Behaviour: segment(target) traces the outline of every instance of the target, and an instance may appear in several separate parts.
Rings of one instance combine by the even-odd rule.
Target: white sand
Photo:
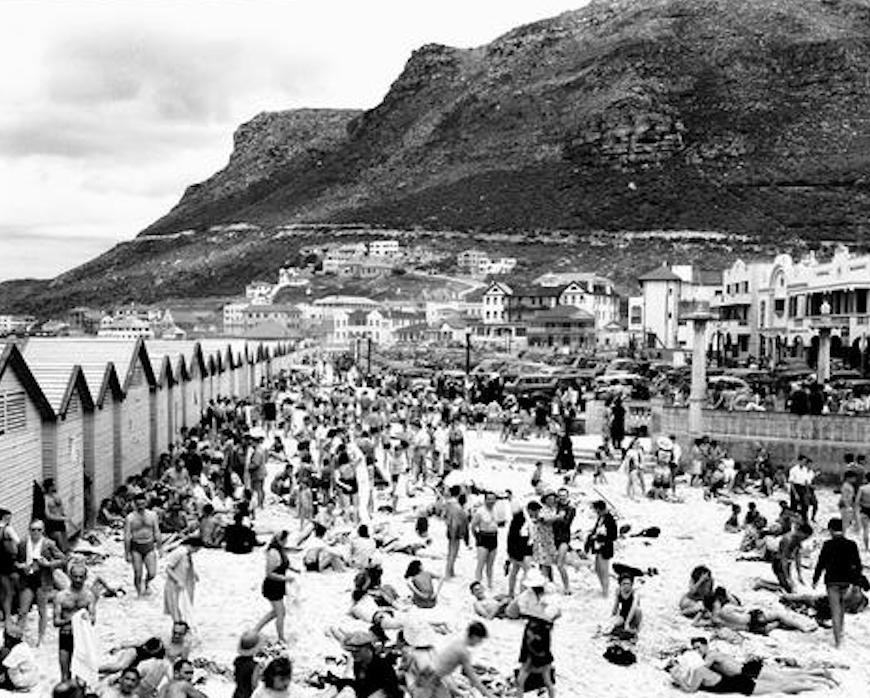
[[[691,635],[705,634],[677,613],[676,605],[687,584],[689,572],[696,564],[707,564],[717,580],[748,603],[774,604],[774,594],[750,590],[751,577],[773,577],[764,563],[733,562],[741,535],[722,533],[729,511],[727,505],[704,501],[700,490],[681,487],[684,505],[645,501],[632,503],[623,496],[624,477],[610,472],[608,484],[598,488],[616,507],[621,523],[631,523],[634,532],[651,525],[662,527],[660,539],[627,539],[619,543],[615,560],[642,568],[657,567],[661,573],[640,586],[644,619],[638,650],[639,663],[629,668],[615,667],[602,658],[606,643],[595,631],[608,617],[613,599],[602,599],[591,567],[572,573],[574,596],[558,598],[564,611],[553,634],[559,696],[617,697],[642,695],[648,698],[680,695],[661,668],[660,652],[686,642]],[[258,593],[265,563],[261,548],[246,557],[209,550],[196,554],[196,565],[202,581],[197,590],[196,615],[201,643],[193,654],[231,667],[239,634],[258,620],[269,605]],[[298,679],[293,696],[334,696],[333,689],[316,690],[301,683],[310,670],[325,668],[324,657],[342,655],[338,644],[323,633],[331,624],[350,628],[362,624],[347,617],[353,573],[302,574],[298,588],[298,604],[292,605],[287,628]],[[810,634],[774,631],[768,638],[745,634],[741,645],[716,644],[740,656],[792,657],[804,664],[823,661],[851,666],[834,672],[842,688],[805,695],[870,696],[870,674],[863,663],[870,659],[870,613],[847,617],[845,646],[834,650],[830,630],[823,629]],[[162,615],[163,565],[150,598],[138,600],[133,596],[100,600],[97,628],[105,649],[118,641],[168,635],[169,619]],[[445,584],[435,616],[459,630],[474,618],[467,587],[475,569],[473,551],[462,549],[458,566],[459,578]],[[488,621],[491,637],[477,652],[476,659],[506,675],[515,669],[523,625],[515,621]],[[480,468],[480,479],[495,478],[517,496],[530,494],[529,469],[498,465],[496,474],[488,464]],[[116,541],[106,546],[115,556],[92,569],[108,579],[132,587],[131,576]],[[591,486],[591,473],[584,473],[574,491],[579,504],[576,526],[588,531],[593,521],[588,502],[599,497]],[[299,529],[295,517],[273,506],[256,519],[257,530]],[[56,634],[51,628],[46,645],[37,651],[45,670],[47,686],[57,677]],[[403,573],[410,557],[396,554],[385,556],[385,581],[403,591]],[[211,678],[204,689],[213,698],[229,696],[233,686]],[[503,529],[496,569],[496,592],[505,591]],[[834,512],[834,495],[823,492],[818,520],[822,525]],[[430,525],[437,552],[444,554],[444,525],[432,518]],[[777,501],[757,499],[762,514],[774,519]],[[431,500],[421,497],[401,502],[403,522],[413,507]],[[441,574],[443,560],[424,560],[425,566]],[[814,549],[822,543],[824,533],[810,540]],[[274,625],[266,628],[267,639],[274,639]],[[36,613],[31,614],[30,631],[35,633]],[[487,433],[481,441],[491,444],[495,436]],[[803,574],[810,581],[811,568]]]

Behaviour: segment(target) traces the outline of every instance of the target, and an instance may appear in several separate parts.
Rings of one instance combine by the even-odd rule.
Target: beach
[[[610,503],[620,525],[630,524],[632,532],[656,525],[662,530],[659,538],[625,537],[618,542],[614,561],[659,572],[638,584],[644,621],[636,651],[638,662],[627,668],[608,663],[602,656],[609,642],[599,631],[608,619],[614,598],[602,598],[590,561],[582,560],[580,571],[571,570],[573,595],[566,597],[553,588],[552,598],[563,609],[552,636],[559,696],[600,697],[641,696],[655,698],[679,695],[663,668],[665,656],[698,635],[713,637],[708,629],[696,627],[676,609],[693,566],[706,564],[716,580],[748,605],[775,605],[776,595],[751,589],[753,577],[774,578],[766,562],[735,562],[742,534],[722,531],[731,510],[726,503],[704,500],[702,489],[680,484],[678,491],[684,502],[630,501],[625,496],[625,475],[608,471],[606,484],[593,486],[591,471],[585,471],[570,488],[578,512],[573,530],[588,531],[595,521],[589,503],[602,497]],[[198,552],[194,560],[200,578],[195,601],[195,645],[190,657],[207,660],[217,667],[231,668],[240,634],[255,624],[269,606],[259,593],[265,565],[262,547],[249,555],[235,556],[218,549]],[[338,642],[325,633],[330,626],[362,630],[365,624],[348,616],[354,571],[339,573],[301,573],[293,587],[287,625],[290,658],[295,662],[292,696],[335,696],[335,689],[310,687],[305,680],[314,670],[339,669],[326,659],[344,657]],[[845,643],[835,650],[829,628],[806,634],[776,630],[765,636],[729,632],[733,643],[714,639],[712,646],[742,658],[754,656],[798,662],[802,666],[830,666],[841,688],[803,695],[867,696],[870,674],[864,662],[870,654],[870,613],[847,617]],[[136,599],[118,532],[109,532],[102,546],[109,557],[90,567],[91,573],[128,589],[125,597],[100,599],[96,629],[104,652],[117,643],[168,635],[170,619],[163,615],[163,563],[148,598]],[[463,547],[457,565],[458,577],[444,583],[436,610],[420,611],[426,619],[444,621],[460,632],[475,618],[468,586],[474,575],[474,552]],[[491,637],[474,653],[475,661],[508,677],[516,667],[523,627],[520,621],[486,620]],[[482,456],[467,475],[476,482],[512,491],[515,500],[525,502],[532,495],[530,467],[488,462]],[[288,528],[292,541],[298,531],[297,517],[270,496],[265,512],[257,513],[255,525],[260,540],[267,540],[270,533]],[[375,513],[374,522],[391,521],[394,532],[413,531],[415,510],[435,501],[431,492],[400,500],[398,514]],[[819,491],[820,507],[814,536],[807,543],[806,564],[814,564],[828,517],[837,515],[832,491]],[[57,635],[51,628],[44,645],[36,651],[45,677],[37,695],[45,695],[57,677]],[[383,555],[384,580],[406,595],[403,574],[411,556],[393,553]],[[443,523],[433,516],[429,522],[436,559],[422,558],[426,569],[442,574],[446,547]],[[230,697],[234,685],[208,670],[202,690],[213,698]],[[747,501],[756,501],[762,514],[775,520],[778,498],[740,496],[733,497],[746,510]],[[504,592],[505,528],[500,530],[494,592]],[[480,439],[470,430],[465,438],[468,451],[482,453],[499,437],[486,431]],[[555,485],[561,484],[547,463],[544,476]],[[31,613],[28,633],[35,633],[36,612]],[[274,626],[265,628],[266,640],[274,640]],[[803,570],[807,583],[813,577],[811,568]]]

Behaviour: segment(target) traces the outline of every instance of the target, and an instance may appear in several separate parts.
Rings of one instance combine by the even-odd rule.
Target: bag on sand
[[[636,656],[633,652],[618,644],[609,645],[603,655],[607,661],[620,666],[629,666],[637,662]]]

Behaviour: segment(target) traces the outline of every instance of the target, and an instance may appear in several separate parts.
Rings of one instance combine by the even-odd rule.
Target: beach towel
[[[186,622],[192,630],[194,627],[194,617],[193,604],[189,592],[184,588],[179,594],[178,599],[178,609],[181,619]]]
[[[74,614],[71,620],[74,644],[74,648],[71,660],[71,675],[80,679],[88,686],[92,688],[96,687],[99,677],[98,671],[100,664],[100,651],[97,637],[86,610],[82,609]]]

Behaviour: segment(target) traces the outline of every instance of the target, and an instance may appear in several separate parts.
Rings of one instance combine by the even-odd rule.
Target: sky
[[[0,0],[0,187],[0,280],[25,277],[50,278],[132,237],[175,205],[187,185],[201,181],[225,165],[230,153],[234,128],[262,111],[305,107],[370,108],[378,104],[414,49],[431,42],[463,47],[482,45],[514,27],[584,5],[584,0],[143,0]]]

